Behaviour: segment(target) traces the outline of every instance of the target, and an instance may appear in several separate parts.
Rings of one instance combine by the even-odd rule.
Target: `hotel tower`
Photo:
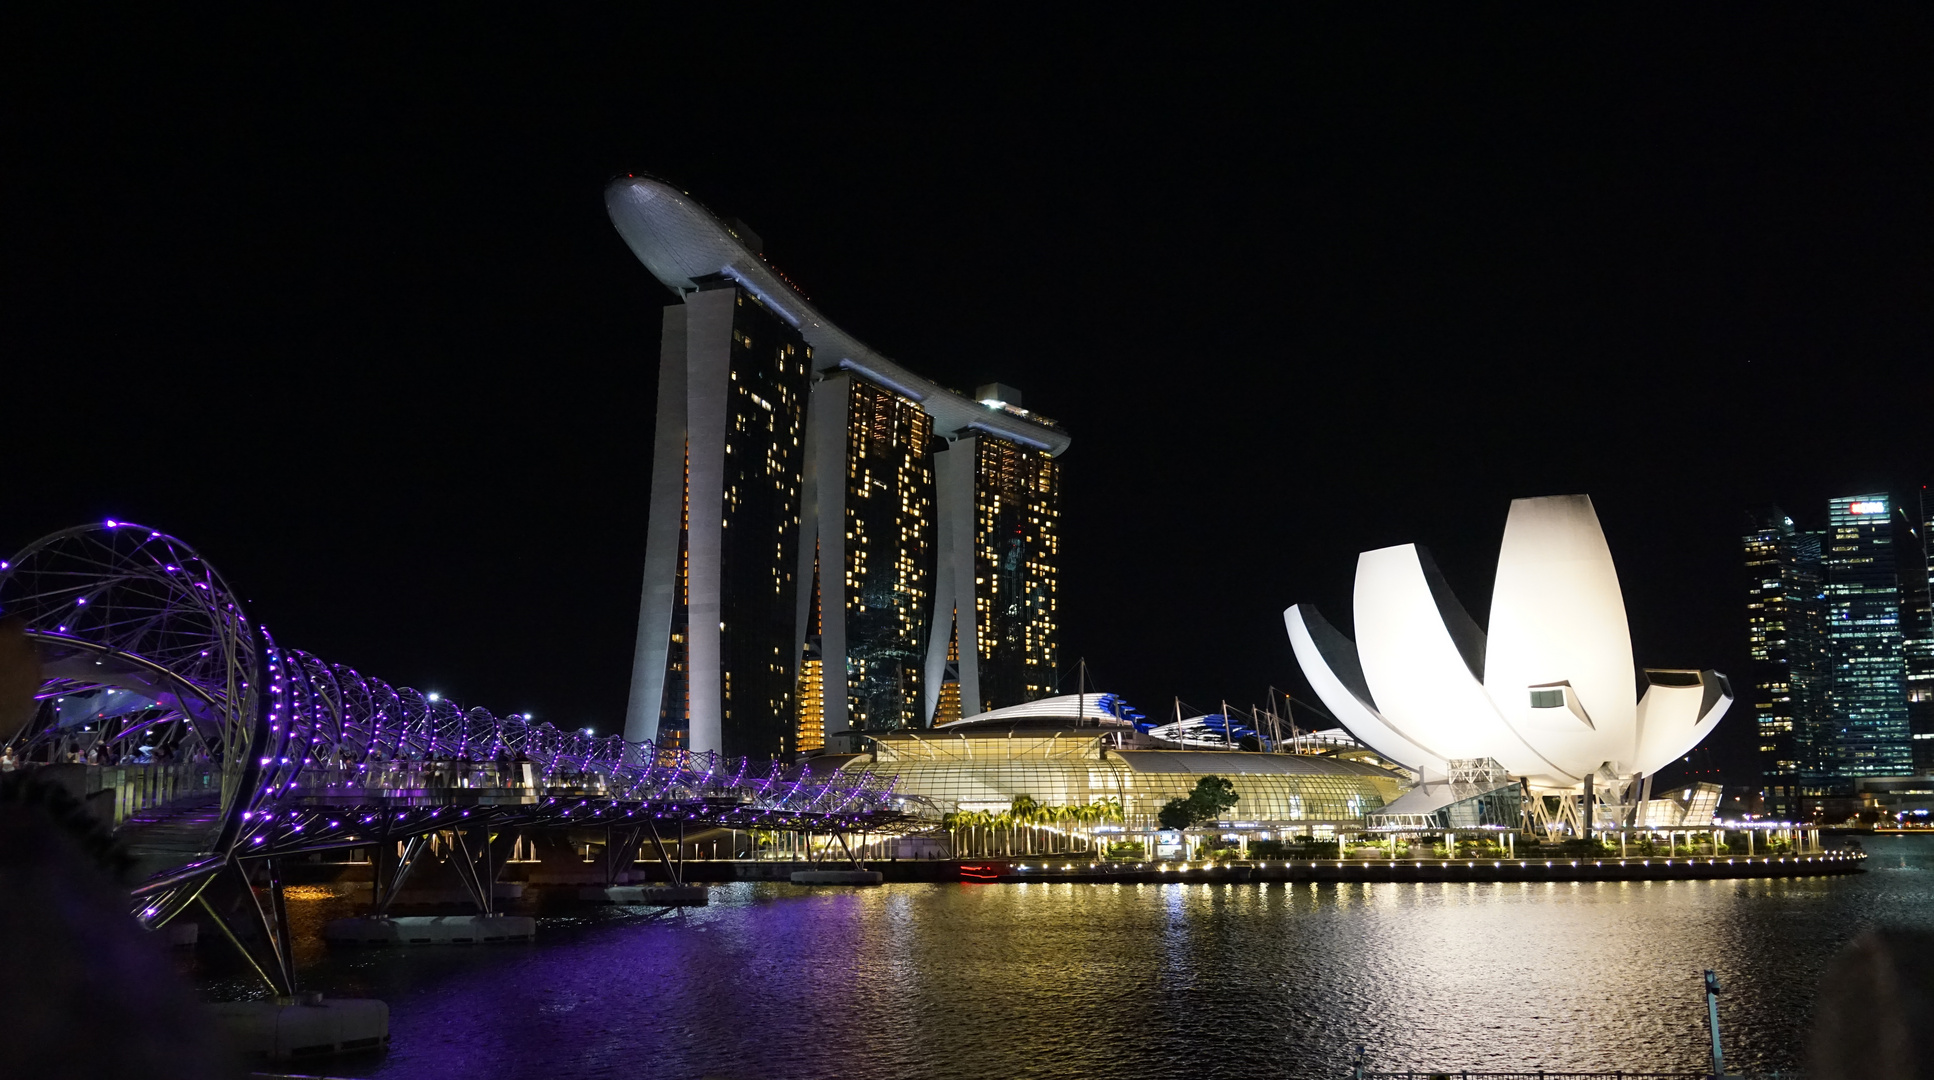
[[[761,256],[759,238],[740,224],[716,217],[685,192],[654,178],[628,175],[605,190],[609,217],[634,254],[677,298],[664,312],[644,580],[625,736],[669,746],[759,757],[849,743],[856,733],[919,728],[1055,693],[1058,657],[1059,462],[1070,440],[1054,422],[1022,408],[1019,392],[995,383],[969,397],[919,376],[880,355],[825,318]]]

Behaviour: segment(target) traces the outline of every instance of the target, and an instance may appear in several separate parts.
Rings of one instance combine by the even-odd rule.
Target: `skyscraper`
[[[1830,675],[1828,694],[1832,728],[1818,749],[1823,774],[1844,780],[1862,776],[1905,775],[1913,768],[1907,712],[1899,579],[1890,499],[1884,492],[1829,499],[1829,523],[1822,547]]]
[[[1906,516],[1906,507],[1896,507],[1896,533],[1902,594],[1903,644],[1909,724],[1913,748],[1913,769],[1916,774],[1934,774],[1934,539],[1934,506],[1929,505],[1925,486],[1917,493],[1912,518]]]
[[[1792,519],[1777,508],[1753,516],[1743,541],[1748,589],[1747,615],[1752,666],[1752,698],[1768,815],[1788,818],[1800,814],[1806,778],[1820,772],[1815,743],[1824,733],[1827,718],[1825,686],[1826,674],[1820,536],[1797,529]]]
[[[852,743],[851,734],[929,725],[939,716],[1015,704],[1054,692],[1058,641],[1059,463],[1070,437],[1003,386],[971,399],[902,368],[833,324],[759,254],[759,239],[740,223],[723,221],[664,181],[631,175],[608,185],[606,210],[633,253],[680,301],[666,308],[645,579],[625,737],[756,756]]]
[[[797,652],[791,639],[805,416],[811,351],[799,334],[754,294],[725,281],[707,281],[665,312],[644,590],[628,715],[649,718],[650,736],[667,745],[720,748],[731,754],[757,753],[781,740],[793,712]]]
[[[884,731],[925,725],[919,708],[927,614],[931,605],[934,533],[933,419],[915,399],[848,370],[825,376],[813,385],[806,487],[811,516],[802,523],[798,574],[810,586],[801,592],[796,617],[798,647],[813,655],[846,657],[846,680],[821,677],[818,719],[823,737],[830,716],[833,730]]]
[[[1057,461],[1047,453],[998,438],[960,438],[944,453],[942,467],[971,474],[971,524],[971,540],[949,550],[941,572],[952,585],[951,603],[935,606],[935,634],[930,638],[929,669],[937,668],[933,654],[964,631],[980,641],[980,662],[970,671],[957,667],[962,708],[970,714],[1055,693],[1057,682],[1060,481]],[[971,621],[962,621],[961,612],[971,612]],[[938,711],[937,696],[928,711]]]

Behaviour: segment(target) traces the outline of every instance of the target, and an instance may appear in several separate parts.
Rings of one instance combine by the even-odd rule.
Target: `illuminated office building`
[[[1911,527],[1897,528],[1902,595],[1903,645],[1908,714],[1913,750],[1913,769],[1916,774],[1934,774],[1934,551],[1930,533],[1934,531],[1934,508],[1929,507],[1925,487],[1918,494]]]
[[[1015,704],[1055,692],[1059,552],[1058,457],[1071,442],[1058,425],[1021,407],[1018,394],[997,385],[971,399],[897,365],[831,322],[759,254],[759,239],[740,224],[723,222],[678,188],[650,177],[629,176],[606,187],[606,207],[618,232],[645,267],[680,299],[665,311],[645,580],[625,737],[754,756],[835,747],[845,735],[926,727],[940,716]]]
[[[935,604],[935,624],[929,647],[929,670],[939,671],[944,643],[968,637],[980,641],[980,661],[969,670],[954,662],[962,706],[970,715],[1051,695],[1057,691],[1059,540],[1059,465],[1049,453],[993,437],[960,438],[937,457],[937,470],[959,498],[951,504],[942,502],[942,531],[957,531],[961,542],[942,546],[940,603]],[[939,714],[938,693],[926,709],[929,717]],[[998,387],[1005,396],[1017,396],[1010,388]]]
[[[1837,497],[1829,500],[1829,522],[1822,546],[1830,682],[1827,690],[1830,713],[1829,732],[1817,747],[1822,773],[1843,781],[1862,776],[1908,775],[1913,765],[1907,711],[1899,581],[1890,498],[1884,493]]]
[[[790,748],[799,751],[819,750],[825,744],[824,715],[823,666],[816,641],[808,644],[804,652],[800,674],[794,738]]]
[[[705,283],[665,312],[641,629],[634,667],[629,715],[649,717],[650,736],[663,744],[749,753],[777,740],[795,708],[791,624],[810,349],[795,330],[748,291],[717,281]]]
[[[1747,611],[1752,671],[1753,699],[1767,815],[1790,818],[1800,812],[1805,776],[1820,772],[1814,742],[1823,734],[1826,720],[1824,614],[1821,575],[1821,536],[1795,528],[1793,520],[1776,508],[1755,517],[1743,541],[1748,589]]]
[[[933,418],[911,397],[850,371],[828,374],[813,385],[806,486],[808,514],[802,522],[798,574],[811,587],[801,592],[796,618],[798,647],[846,659],[846,679],[823,678],[820,708],[822,740],[827,717],[834,720],[831,730],[888,731],[924,725],[920,708],[927,618],[931,603],[934,533]]]
[[[938,726],[962,719],[964,715],[958,672],[959,653],[957,632],[949,635],[946,662],[934,712],[931,718],[931,726]]]

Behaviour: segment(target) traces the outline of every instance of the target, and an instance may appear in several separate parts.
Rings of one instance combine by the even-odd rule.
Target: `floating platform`
[[[577,894],[580,900],[596,903],[674,907],[707,906],[709,902],[709,891],[705,886],[691,885],[678,886],[666,885],[622,885],[609,887],[582,887]]]
[[[868,886],[883,884],[884,876],[880,871],[849,870],[803,870],[791,872],[789,880],[793,885],[823,885]]]
[[[357,917],[334,920],[324,926],[323,937],[330,943],[364,945],[451,945],[530,941],[535,937],[536,919],[521,915],[464,915],[456,916]]]
[[[1865,853],[1834,850],[1807,855],[1485,859],[1345,859],[1202,863],[1161,862],[1119,863],[1051,859],[1031,861],[964,863],[958,880],[988,882],[1157,883],[1182,882],[1376,882],[1464,882],[1663,880],[1818,876],[1864,872]]]
[[[319,994],[302,994],[293,999],[221,1003],[207,1006],[237,1052],[248,1060],[289,1061],[322,1058],[342,1054],[381,1051],[389,1046],[389,1006],[377,999],[328,999]]]
[[[192,919],[178,918],[150,932],[156,937],[173,947],[191,947],[197,944],[199,936],[199,926]]]
[[[460,887],[418,889],[406,887],[392,900],[395,905],[409,907],[462,905],[475,909],[476,899],[466,890]],[[524,882],[510,882],[501,881],[493,883],[492,896],[497,901],[513,901],[521,899],[525,895],[526,886]]]

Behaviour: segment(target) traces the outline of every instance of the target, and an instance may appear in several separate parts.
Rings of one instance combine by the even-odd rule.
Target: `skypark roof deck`
[[[915,401],[935,420],[935,431],[946,434],[981,432],[1058,455],[1070,446],[1070,436],[1044,419],[1004,405],[985,405],[911,372],[863,343],[825,317],[731,228],[690,195],[657,178],[635,175],[613,179],[604,192],[609,217],[634,254],[665,286],[682,295],[700,288],[703,282],[723,277],[735,282],[800,332],[813,349],[815,368],[821,371],[852,370]]]

